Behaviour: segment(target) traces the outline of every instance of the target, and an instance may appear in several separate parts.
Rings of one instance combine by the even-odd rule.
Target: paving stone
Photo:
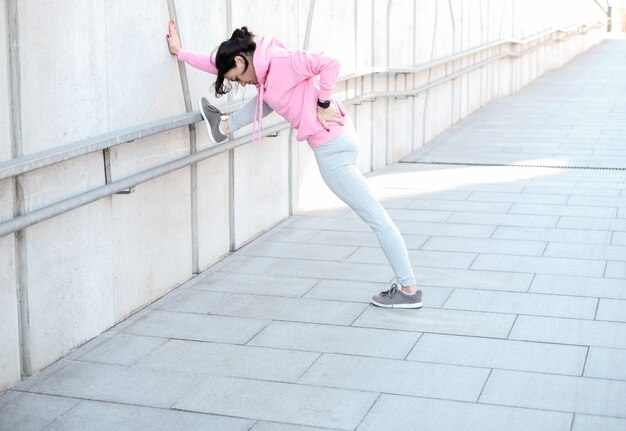
[[[278,230],[272,230],[263,235],[262,239],[263,241],[282,242],[286,242],[301,243],[306,242],[321,232],[316,230],[306,229],[302,229],[288,228],[289,227]]]
[[[476,257],[475,253],[452,252],[413,250],[408,250],[409,259],[412,264],[424,267],[431,267],[467,269]],[[369,247],[361,247],[345,261],[359,263],[383,263],[387,261],[382,249]]]
[[[279,296],[300,297],[317,284],[319,280],[312,278],[290,277],[273,276],[269,275],[227,272],[215,272],[201,281],[193,285],[191,289],[225,292],[248,293],[262,295],[272,295]]]
[[[477,401],[490,370],[476,367],[466,367],[441,364],[421,363],[399,360],[361,357],[329,354],[325,354],[297,381],[300,383],[330,387],[406,395],[440,398],[468,401]]]
[[[253,331],[240,334],[237,339],[232,336],[231,340],[242,340],[249,335],[245,340],[247,342],[251,336],[257,333],[272,320],[283,320],[303,322],[348,325],[353,322],[366,306],[365,304],[319,300],[304,298],[293,298],[261,295],[239,294],[229,294],[220,292],[196,291],[191,295],[184,295],[167,305],[168,309],[175,311],[195,313],[212,313],[224,316],[246,317],[250,319],[260,319],[254,322],[263,322],[263,326],[257,326],[254,334],[250,335]],[[235,324],[230,330],[237,332],[240,328]],[[205,330],[212,331],[210,326]],[[223,321],[228,323],[228,318]]]
[[[501,192],[518,193],[523,191],[524,185],[521,183],[508,183],[506,184],[469,184],[463,188],[472,191],[495,192]],[[498,151],[502,151],[504,147],[499,146],[495,149]]]
[[[626,418],[626,406],[623,401],[626,397],[626,382],[612,380],[533,373],[515,371],[493,370],[481,395],[480,402],[493,404],[532,408]]]
[[[620,195],[620,190],[615,188],[578,186],[572,187],[562,187],[552,186],[552,187],[528,185],[524,189],[524,193],[550,194],[569,195],[592,196],[605,196],[614,197]]]
[[[541,194],[519,193],[474,192],[468,197],[468,201],[495,202],[522,203],[560,204],[566,204],[568,197],[567,195],[545,195]]]
[[[527,291],[533,278],[532,274],[493,271],[467,270],[414,267],[414,269],[418,285],[425,286],[456,287],[492,290]]]
[[[182,411],[94,401],[84,401],[47,427],[45,431],[81,431],[85,430],[96,431],[125,430],[200,431],[209,430],[232,431],[248,431],[254,422],[250,420]]]
[[[611,232],[603,231],[564,229],[555,229],[528,227],[519,227],[499,226],[495,231],[491,237],[495,239],[507,239],[530,240],[556,242],[575,243],[598,244],[609,244],[611,236]]]
[[[422,199],[427,200],[429,199],[436,200],[465,201],[472,192],[467,191],[451,190],[438,190],[436,191],[423,191],[419,193],[412,194],[412,198],[417,199]],[[409,209],[415,209],[414,207]]]
[[[409,204],[412,200],[410,198],[406,198],[380,195],[382,196],[378,196],[378,199],[385,209],[406,209]]]
[[[626,348],[626,340],[624,336],[626,329],[626,323],[548,317],[528,316],[521,315],[517,318],[510,335],[510,339],[588,346],[615,348]]]
[[[622,245],[626,246],[626,232],[614,232],[613,235],[612,240],[612,244],[617,246]]]
[[[322,280],[317,284],[304,295],[304,298],[319,299],[333,301],[341,301],[354,302],[369,303],[371,296],[379,292],[390,289],[390,283],[380,283],[333,280]]]
[[[334,245],[360,246],[373,247],[379,247],[380,244],[376,236],[373,232],[352,232],[330,231],[321,231],[307,242],[314,243]],[[403,234],[403,238],[408,249],[418,249],[430,237],[427,235],[417,235]]]
[[[237,252],[242,255],[270,257],[297,258],[328,261],[343,261],[357,250],[357,247],[352,247],[335,245],[309,244],[311,243],[301,244],[285,243],[264,241],[262,242],[254,242],[245,246]]]
[[[378,431],[383,430],[406,431],[414,431],[418,423],[420,431],[451,431],[466,430],[499,431],[505,430],[510,431],[569,431],[572,420],[572,414],[501,406],[426,398],[409,397],[383,394],[357,429],[359,431]]]
[[[390,289],[390,284],[355,282],[350,282],[327,280],[323,280],[306,294],[304,298],[320,299],[336,301],[345,301],[366,303],[370,303],[371,297],[377,293]],[[440,308],[452,292],[452,288],[445,288],[421,285],[418,279],[418,286],[423,290],[423,307],[432,308]]]
[[[590,430],[615,431],[623,431],[626,427],[626,419],[604,417],[579,414],[576,413],[573,424],[572,431],[586,431]]]
[[[107,332],[112,336],[117,333],[121,333],[130,326],[139,321],[145,318],[152,313],[153,310],[157,307],[168,302],[180,294],[183,289],[181,287],[180,290],[175,288],[175,292],[171,292],[167,294],[167,299],[163,297],[151,304],[131,314],[123,320],[119,321],[116,325],[108,329]]]
[[[530,315],[577,318],[582,319],[594,319],[598,299],[592,298],[576,297],[570,296],[524,293],[496,291],[481,291],[465,289],[455,289],[443,307],[447,309],[454,309]]]
[[[620,380],[626,380],[626,349],[613,349],[594,347],[590,347],[585,366],[584,376]]]
[[[547,243],[543,241],[502,240],[495,239],[463,238],[458,238],[442,237],[432,236],[421,248],[425,250],[454,251],[463,252],[484,253],[523,255],[533,255],[538,256],[542,255]]]
[[[408,356],[407,360],[462,365],[489,368],[572,375],[581,375],[587,353],[587,348],[583,347],[498,339],[477,337],[434,334],[427,333],[423,335]]]
[[[191,394],[185,399],[177,403],[174,408],[178,409],[277,422],[352,430],[356,427],[378,397],[379,394],[310,386],[215,376],[206,380]]]
[[[300,352],[249,346],[244,346],[176,340],[172,340],[148,356],[139,361],[135,366],[160,370],[173,370],[186,372],[283,381],[289,382],[294,381],[319,357],[319,353]]]
[[[549,243],[545,251],[544,256],[555,257],[559,257],[587,259],[608,260],[626,261],[626,246],[606,245],[578,244],[559,243],[554,242]]]
[[[606,299],[600,299],[596,317],[597,320],[601,320],[622,322],[626,322],[626,300]]]
[[[497,338],[506,338],[516,317],[508,314],[438,309],[385,309],[371,306],[354,322],[353,326],[435,333],[483,336]]]
[[[163,296],[159,298],[142,309],[141,311],[147,311],[146,315],[150,313],[150,310],[158,309],[162,305],[172,300],[178,296],[182,291],[192,287],[199,282],[198,278],[197,276],[177,288],[173,289]]]
[[[130,334],[119,333],[114,335],[104,342],[74,358],[76,360],[124,365],[130,365],[166,342],[167,338],[141,336]]]
[[[490,238],[496,227],[494,226],[489,226],[465,224],[441,223],[416,222],[399,221],[395,223],[402,234],[412,234],[431,235],[476,238]]]
[[[342,217],[348,213],[352,212],[350,208],[342,202],[336,198],[335,203],[340,206],[334,206],[330,208],[310,208],[302,210],[297,210],[297,215],[312,217]]]
[[[104,343],[115,336],[118,332],[115,326],[102,333],[81,345],[77,347],[64,357],[66,359],[76,359],[91,350],[95,348]]]
[[[548,227],[556,227],[559,216],[532,215],[500,214],[455,212],[448,220],[448,222],[455,223],[464,223],[486,225],[513,226]]]
[[[603,217],[610,218],[615,217],[616,212],[615,208],[607,207],[591,207],[577,206],[533,204],[513,204],[509,212],[512,214],[527,214],[546,215],[565,216],[588,217]]]
[[[430,200],[419,199],[413,199],[408,206],[408,209],[422,209],[427,210],[450,211],[478,212],[485,213],[507,213],[511,207],[510,203],[473,202],[463,201]]]
[[[480,254],[471,266],[472,269],[485,270],[498,270],[503,271],[554,274],[596,276],[601,277],[604,273],[606,262],[597,260],[572,259],[544,257],[500,255],[490,254]]]
[[[198,373],[183,372],[173,370],[151,369],[136,367],[129,367],[121,374],[107,381],[98,381],[83,391],[82,397],[95,400],[164,408],[168,408],[181,398],[193,390],[206,376]]]
[[[626,291],[623,280],[591,277],[555,275],[537,274],[533,280],[529,290],[529,292],[592,297],[626,299]]]
[[[289,424],[283,424],[272,422],[259,421],[248,431],[339,431],[335,428],[332,429],[328,428],[323,428],[304,426]]]
[[[90,388],[95,385],[102,384],[106,384],[124,372],[127,368],[123,366],[107,364],[73,361],[65,359],[60,360],[33,375],[14,387],[14,389],[21,391],[37,392],[44,394],[57,395],[80,398],[88,398],[90,393]]]
[[[619,207],[623,207],[626,206],[626,197],[614,197],[592,196],[570,196],[567,202],[568,205],[591,206]]]
[[[559,220],[557,227],[567,229],[578,229],[601,230],[606,230],[626,232],[626,220],[613,218],[583,217],[574,217],[562,216]]]
[[[207,269],[199,274],[191,280],[184,284],[184,286],[193,286],[194,283],[202,281],[204,278],[217,271],[220,271],[222,268],[240,260],[242,257],[235,253],[227,255],[216,263],[211,266]],[[287,219],[287,223],[291,221],[290,219]]]
[[[428,210],[410,209],[390,209],[387,211],[393,222],[400,221],[435,222],[443,222],[450,217],[452,213],[448,211]],[[346,216],[355,218],[358,217],[355,212]]]
[[[304,351],[338,353],[378,357],[403,359],[415,344],[421,334],[408,332],[313,324],[286,322],[274,322],[250,341],[247,345]]]
[[[608,260],[606,265],[606,269],[603,275],[607,278],[626,279],[626,262],[622,262],[612,261]]]
[[[82,401],[78,399],[31,393],[9,390],[0,397],[0,430],[13,431],[31,431],[42,430],[48,424],[52,422],[69,410],[73,408]]]
[[[284,259],[261,257],[248,257],[241,256],[238,260],[222,268],[224,272],[246,273],[253,274],[267,274],[291,277],[297,277],[361,281],[388,282],[393,278],[393,273],[389,265],[383,265],[361,264],[345,262],[335,262],[317,261],[305,259]]]
[[[148,335],[169,338],[175,338],[202,341],[227,342],[238,344],[244,344],[271,322],[267,320],[259,320],[247,318],[207,315],[192,313],[166,311],[175,307],[168,303],[163,310],[155,310],[143,319],[128,327],[124,332],[140,335]],[[186,291],[180,297],[198,297],[206,293],[201,291]]]
[[[293,220],[290,226],[291,228],[302,229],[325,230],[345,231],[368,232],[372,232],[368,225],[358,218],[351,219],[322,217],[310,217],[292,216]]]

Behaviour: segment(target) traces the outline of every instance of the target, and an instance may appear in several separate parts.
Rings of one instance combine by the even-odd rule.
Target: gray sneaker
[[[373,296],[371,301],[376,306],[388,308],[420,308],[422,305],[422,292],[419,288],[413,295],[410,295],[403,293],[398,285],[394,283],[389,290],[385,291]]]
[[[224,142],[228,139],[228,136],[221,133],[219,127],[222,117],[222,113],[216,108],[209,103],[208,99],[204,97],[200,97],[199,102],[200,111],[207,127],[209,139],[210,139],[212,143],[217,144]]]

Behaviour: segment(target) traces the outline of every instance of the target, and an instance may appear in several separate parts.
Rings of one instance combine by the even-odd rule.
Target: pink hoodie
[[[333,107],[346,117],[346,111],[342,103],[332,96],[339,70],[339,61],[321,52],[290,51],[275,37],[261,37],[254,53],[253,62],[257,79],[258,103],[253,126],[253,142],[255,137],[256,124],[258,120],[260,133],[262,117],[262,106],[264,101],[275,111],[286,119],[292,127],[298,130],[297,140],[302,141],[306,140],[311,147],[317,147],[333,139],[342,133],[344,127],[335,122],[327,122],[330,131],[326,131],[317,118],[317,99],[326,100],[330,99]],[[178,59],[196,68],[213,74],[217,74],[213,58],[179,50]],[[344,121],[350,121],[347,117]]]

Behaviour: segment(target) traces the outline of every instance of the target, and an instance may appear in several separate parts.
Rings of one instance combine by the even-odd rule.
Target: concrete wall
[[[250,144],[137,186],[133,193],[111,196],[0,239],[0,392],[49,364],[187,280],[295,212],[336,202],[322,183],[310,148],[285,130],[276,137],[264,138],[261,145]],[[304,48],[310,0],[220,0],[55,1],[5,0],[0,9],[0,46],[6,46],[11,12],[19,51],[0,50],[0,160],[54,148],[67,143],[185,112],[186,96],[195,110],[200,95],[207,95],[217,106],[231,100],[245,102],[256,93],[252,87],[217,100],[211,91],[212,76],[186,66],[187,85],[183,85],[178,62],[167,51],[165,39],[169,18],[176,18],[184,49],[208,54],[238,26],[246,25],[257,34],[276,34],[292,49]],[[316,0],[308,49],[322,50],[341,59],[343,75],[370,66],[409,67],[500,39],[525,37],[551,27],[566,25],[601,15],[592,0],[560,1],[548,12],[539,0]],[[517,59],[503,59],[407,99],[386,98],[348,108],[361,138],[360,170],[367,172],[398,160],[491,100],[518,90],[549,68],[558,67],[599,41],[599,33],[591,33],[533,51]],[[27,212],[105,184],[103,153],[98,152],[0,182],[0,220],[10,219],[20,208]],[[194,131],[187,127],[117,146],[109,150],[113,181],[210,146],[203,124]],[[493,50],[465,60],[412,75],[380,76],[338,84],[335,94],[345,98],[369,91],[414,88],[499,53]],[[20,69],[11,88],[7,71]],[[274,114],[263,121],[266,126],[281,119]],[[22,186],[23,196],[15,206],[15,194]],[[10,124],[16,124],[20,132],[11,137]],[[63,17],[63,32],[59,32],[59,21],[49,17]]]

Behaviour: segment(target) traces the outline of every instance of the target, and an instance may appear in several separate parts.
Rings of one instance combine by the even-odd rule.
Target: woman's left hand
[[[168,43],[168,47],[172,55],[177,55],[181,49],[181,45],[179,37],[173,20],[170,20],[169,25],[169,33],[165,36]]]
[[[327,123],[328,121],[332,121],[337,123],[343,126],[344,124],[343,117],[340,112],[335,109],[331,107],[324,109],[318,106],[317,116],[320,123],[324,126],[325,130],[330,131],[329,127]]]

